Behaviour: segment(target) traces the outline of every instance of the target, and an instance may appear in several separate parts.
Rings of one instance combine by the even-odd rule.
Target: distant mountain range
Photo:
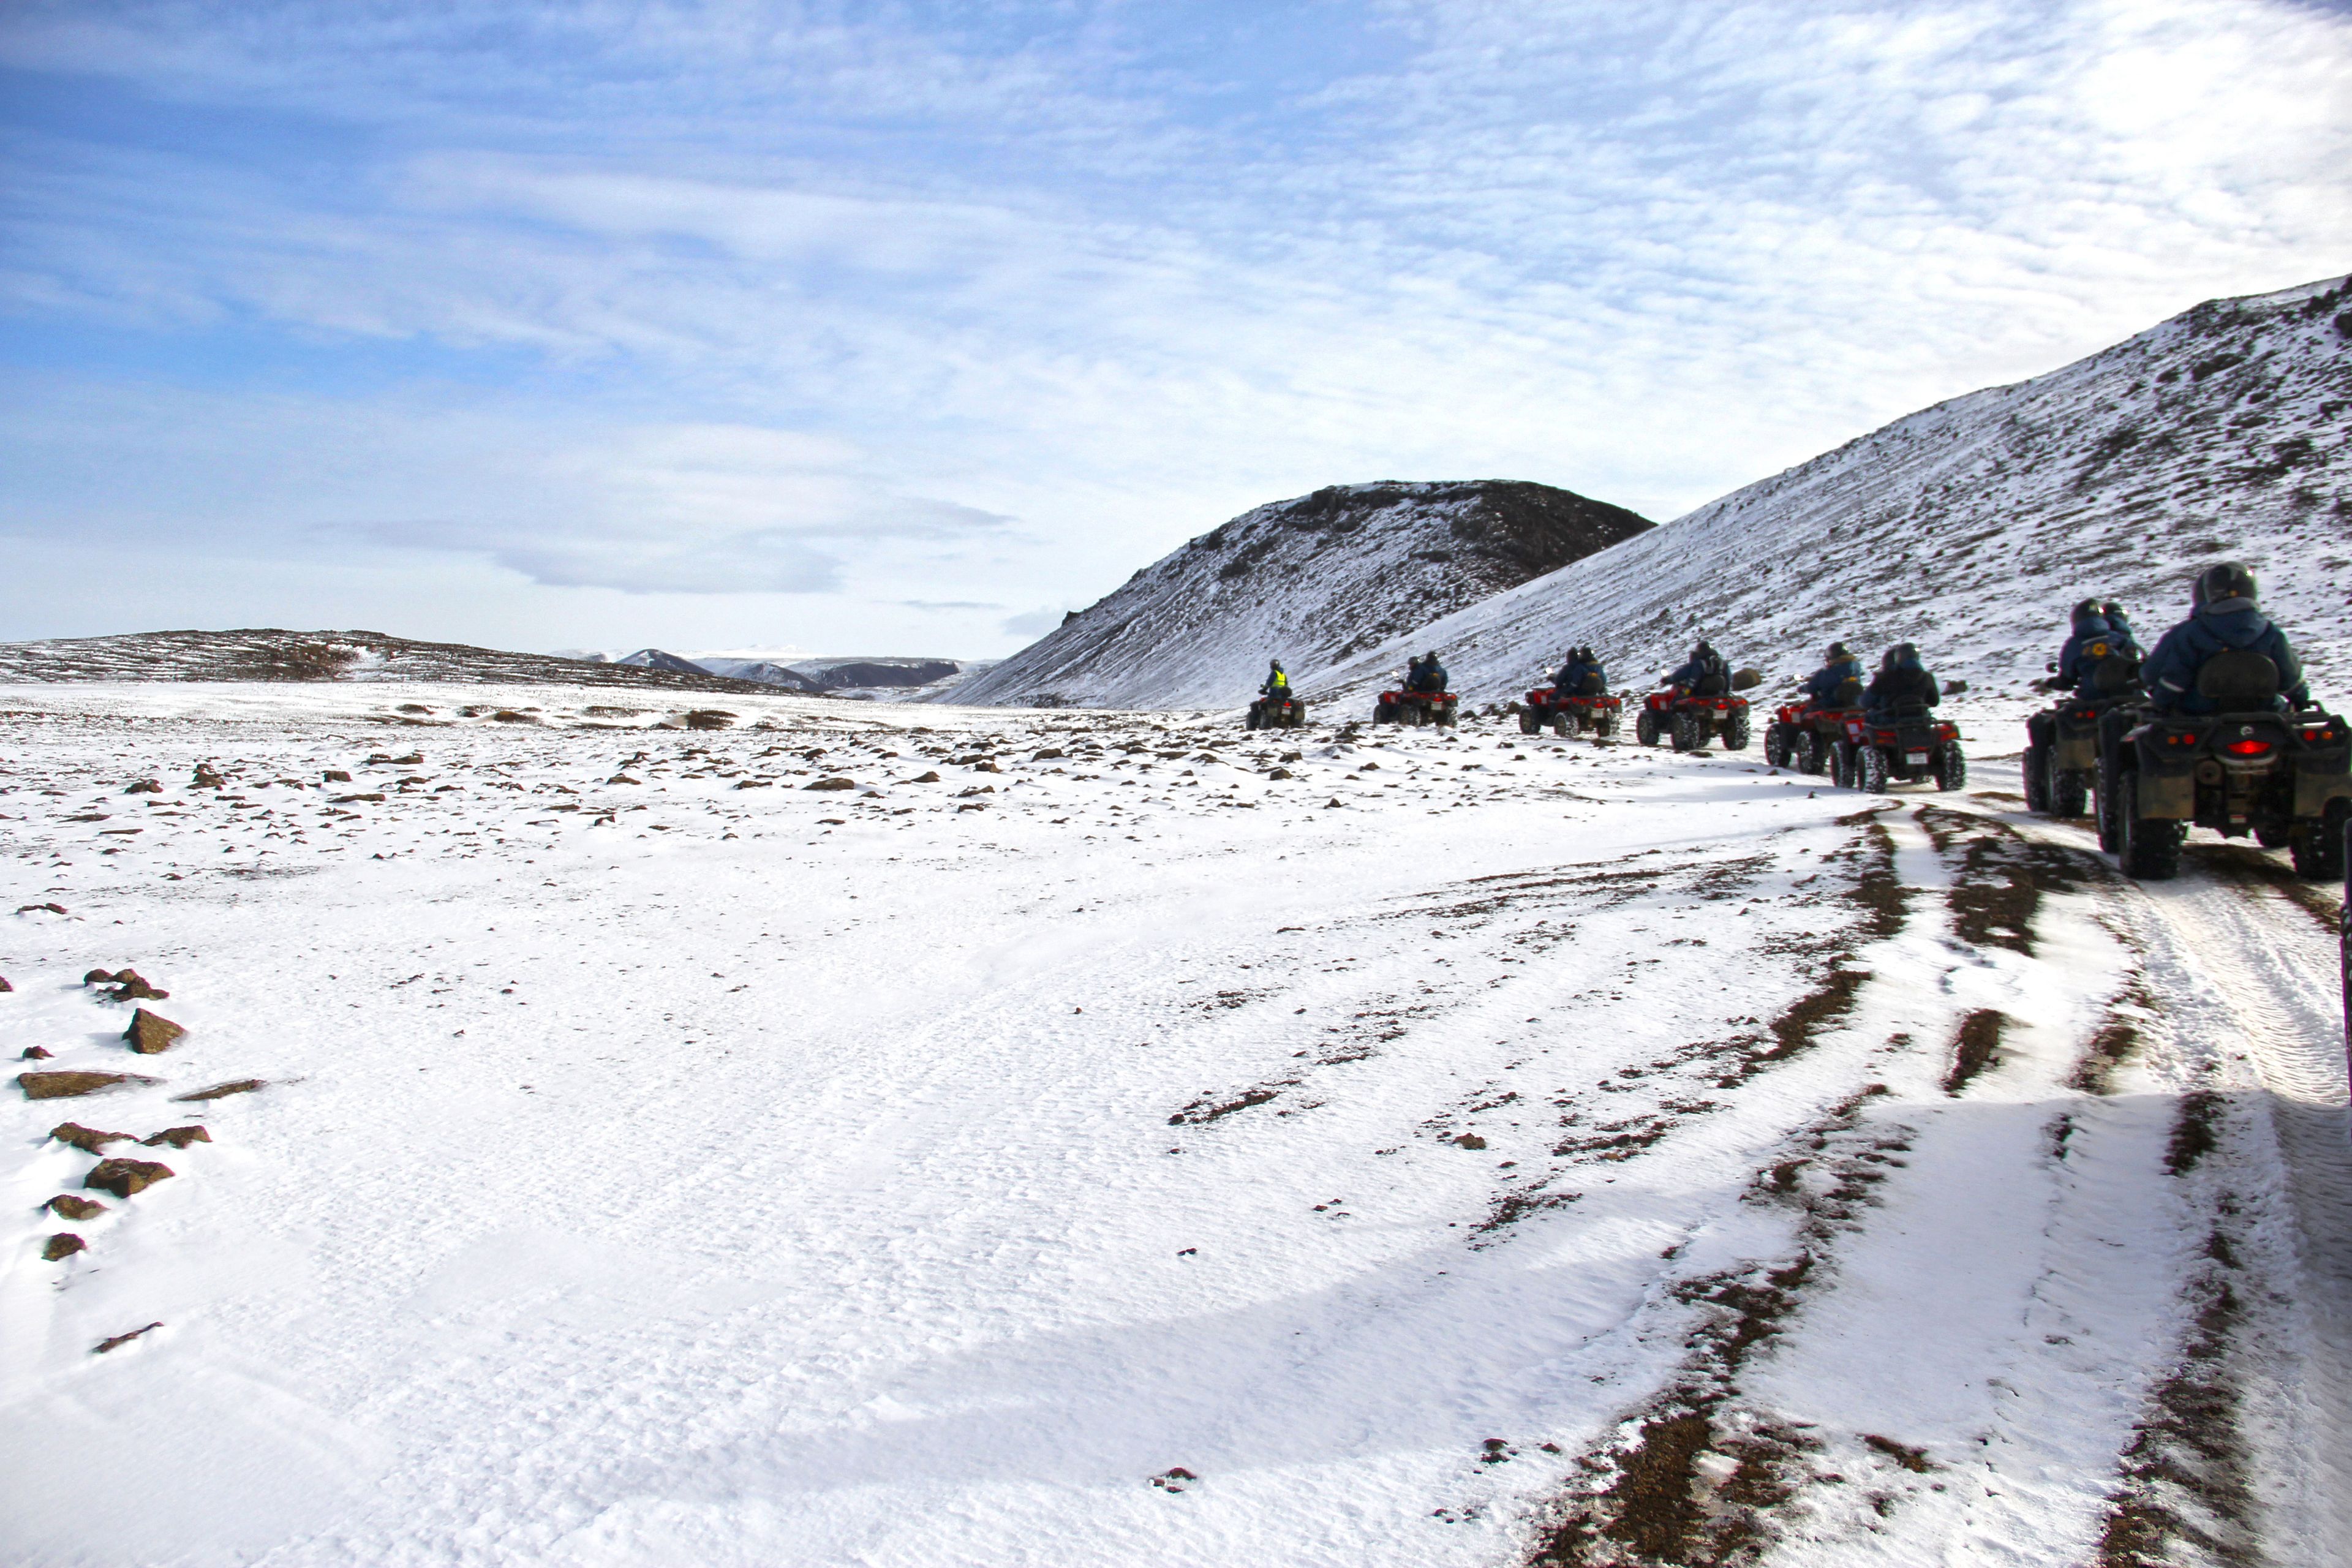
[[[812,694],[864,697],[883,696],[905,700],[921,689],[925,694],[954,685],[958,679],[994,662],[868,656],[798,659],[789,663],[710,656],[697,659],[655,648],[644,648],[614,659],[593,653],[583,656],[583,662],[630,666],[688,674],[712,675]]]
[[[573,684],[709,691],[758,690],[755,683],[718,676],[697,668],[588,662],[565,658],[403,638],[373,631],[297,631],[257,628],[215,632],[186,630],[0,644],[0,681],[49,682],[91,680],[268,681],[392,680],[490,684]]]
[[[1488,481],[1340,485],[1255,509],[1192,541],[1039,641],[940,698],[953,702],[1098,706],[1222,706],[1245,699],[1276,658],[1296,672],[1326,667],[1433,619],[1646,531],[1654,525],[1629,510],[1538,483]]]

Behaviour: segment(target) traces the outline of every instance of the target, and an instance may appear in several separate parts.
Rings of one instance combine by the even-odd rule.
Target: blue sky
[[[191,626],[352,626],[521,647],[792,646],[829,652],[1004,653],[1186,538],[1256,502],[1370,479],[1533,478],[1666,518],[1931,401],[2055,367],[2207,297],[2282,289],[2352,265],[2352,10],[2283,0],[1406,0],[1236,4],[467,4],[15,0],[0,16],[0,639]]]

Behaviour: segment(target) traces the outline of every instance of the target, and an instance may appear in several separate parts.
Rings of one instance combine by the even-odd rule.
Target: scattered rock
[[[135,1135],[125,1132],[99,1131],[68,1121],[50,1130],[49,1137],[55,1141],[73,1146],[93,1155],[102,1155],[106,1144],[116,1142],[135,1142]]]
[[[163,786],[159,780],[148,779],[134,782],[126,786],[122,793],[126,795],[151,794],[163,794]]]
[[[627,775],[624,773],[614,775],[604,782],[609,785],[638,785],[642,782]]]
[[[1303,752],[1298,751],[1290,751],[1282,753],[1278,760],[1285,764],[1303,760]]]
[[[1452,1141],[1457,1145],[1467,1150],[1479,1151],[1486,1150],[1488,1146],[1487,1142],[1482,1137],[1474,1133],[1464,1133]]]
[[[987,803],[982,802],[968,802],[959,805],[956,808],[958,812],[982,811],[987,809]]]
[[[1171,1492],[1180,1492],[1185,1489],[1184,1483],[1198,1481],[1199,1478],[1184,1467],[1174,1467],[1150,1478],[1150,1484],[1156,1488]]]
[[[126,968],[111,977],[115,988],[109,993],[109,998],[116,1002],[169,998],[169,993],[155,987],[132,969]]]
[[[689,711],[684,715],[684,726],[689,730],[704,731],[723,730],[732,726],[737,716],[727,710],[706,710]]]
[[[857,787],[854,780],[840,775],[817,780],[801,787],[806,791],[829,791],[852,790]]]
[[[136,1009],[132,1019],[123,1037],[134,1052],[143,1055],[160,1054],[176,1043],[186,1032],[184,1027],[143,1008]]]
[[[90,1219],[108,1211],[108,1206],[95,1200],[69,1194],[60,1194],[51,1198],[44,1206],[60,1217],[76,1222]]]
[[[427,705],[411,702],[398,705],[397,711],[409,714],[430,714],[435,710]]]
[[[160,1181],[172,1178],[175,1173],[171,1168],[159,1163],[120,1157],[104,1159],[84,1177],[84,1189],[110,1191],[120,1199],[126,1199]]]
[[[94,1349],[93,1353],[105,1353],[123,1344],[135,1340],[152,1331],[165,1325],[159,1321],[126,1333],[110,1337],[100,1342]]]
[[[1061,748],[1046,748],[1037,751],[1033,757],[1032,761],[1045,761],[1062,759],[1067,754]]]
[[[13,992],[13,987],[4,975],[0,975],[0,994],[5,994]]]
[[[979,773],[1001,773],[1003,770],[993,760],[983,759],[971,764],[971,771]]]
[[[208,763],[198,763],[192,773],[192,787],[217,789],[225,787],[226,780]]]
[[[28,1100],[84,1096],[120,1085],[153,1085],[161,1080],[132,1074],[94,1071],[58,1070],[20,1073],[16,1080]]]
[[[421,765],[424,761],[421,752],[414,752],[409,754],[396,757],[381,753],[372,754],[368,760],[369,765],[411,766]],[[402,710],[410,710],[404,707]]]
[[[85,986],[106,984],[112,984],[120,978],[117,973],[100,968],[86,973],[82,982]]]
[[[54,1054],[45,1047],[36,1046],[26,1048],[21,1055],[21,1059],[29,1060],[49,1059]]]
[[[59,1232],[49,1237],[44,1246],[41,1256],[45,1261],[58,1261],[86,1249],[87,1245],[81,1237],[70,1232]]]
[[[346,770],[325,770],[322,774],[322,781],[328,783],[352,783],[352,775]]]
[[[68,912],[64,907],[55,902],[43,902],[19,906],[16,912],[20,915],[27,912],[47,911],[62,915]]]
[[[509,710],[497,710],[488,716],[493,722],[518,723],[536,723],[540,721],[532,715],[520,711]]]
[[[330,805],[343,805],[355,802],[374,803],[383,803],[386,797],[383,792],[359,793],[331,798]]]
[[[1286,768],[1277,766],[1270,771],[1266,776],[1270,781],[1289,780],[1295,776]]]
[[[172,1098],[173,1103],[201,1102],[213,1100],[238,1094],[257,1091],[268,1087],[268,1080],[250,1079],[230,1081]]]
[[[178,1150],[184,1150],[193,1142],[212,1142],[207,1129],[198,1123],[169,1129],[140,1141],[142,1146],[153,1147],[166,1144]]]
[[[919,784],[927,784],[941,782],[941,775],[934,770],[928,771],[908,782]]]

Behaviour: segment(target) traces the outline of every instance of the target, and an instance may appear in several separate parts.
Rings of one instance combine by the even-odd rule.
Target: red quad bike
[[[1391,722],[1407,726],[1433,725],[1448,728],[1455,727],[1458,704],[1458,697],[1451,692],[1433,693],[1390,690],[1380,693],[1373,717],[1374,723]]]
[[[1252,731],[1265,729],[1302,727],[1306,721],[1306,709],[1303,700],[1294,695],[1277,698],[1262,696],[1252,702],[1245,716],[1245,729]]]
[[[1678,692],[1672,689],[1648,694],[1635,719],[1635,737],[1643,745],[1654,745],[1663,733],[1675,752],[1703,751],[1710,738],[1718,737],[1727,751],[1745,750],[1750,740],[1750,705],[1748,699],[1737,695],[1706,696]]]
[[[1598,743],[1614,741],[1623,700],[1616,696],[1582,693],[1561,695],[1554,686],[1529,689],[1518,717],[1522,733],[1533,734],[1549,726],[1560,738],[1589,732]]]
[[[1816,775],[1830,773],[1837,745],[1844,739],[1846,721],[1861,718],[1860,709],[1817,709],[1801,701],[1780,706],[1765,731],[1764,749],[1768,764]]]
[[[1843,737],[1832,756],[1833,782],[1840,786],[1877,794],[1893,783],[1933,782],[1940,791],[1958,791],[1967,784],[1967,765],[1957,724],[1935,719],[1926,705],[1913,704],[1897,710],[1887,721],[1875,722],[1857,714],[1843,716]]]
[[[2297,876],[2316,881],[2344,877],[2347,826],[2352,824],[2352,734],[2343,719],[2326,712],[2280,712],[2278,670],[2266,657],[2231,649],[2208,660],[2199,674],[2198,690],[2217,710],[2206,715],[2149,712],[2099,764],[2097,804],[2101,846],[2116,855],[2124,874],[2142,880],[2176,877],[2189,827],[2205,826],[2231,838],[2251,835],[2266,847],[2287,846]]]

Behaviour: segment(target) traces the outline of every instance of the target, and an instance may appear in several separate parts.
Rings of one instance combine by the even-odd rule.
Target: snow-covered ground
[[[599,690],[530,688],[538,722],[456,718],[446,687],[86,685],[0,688],[1,1047],[162,1080],[76,1100],[9,1100],[0,1331],[0,1558],[14,1563],[1145,1564],[1874,1563],[2336,1563],[2352,1531],[2352,1169],[2327,895],[2290,883],[2274,856],[2209,845],[2179,884],[2142,890],[2004,794],[1854,795],[1738,757],[1596,748],[1501,731],[1256,737],[1192,716],[733,700],[735,729],[653,731]],[[107,1147],[174,1173],[79,1224],[37,1206],[81,1187],[97,1157],[47,1136],[63,1121],[140,1137],[201,1122],[210,1142]],[[137,1058],[86,970],[131,966],[170,997],[142,1004],[189,1031],[169,1052]]]

